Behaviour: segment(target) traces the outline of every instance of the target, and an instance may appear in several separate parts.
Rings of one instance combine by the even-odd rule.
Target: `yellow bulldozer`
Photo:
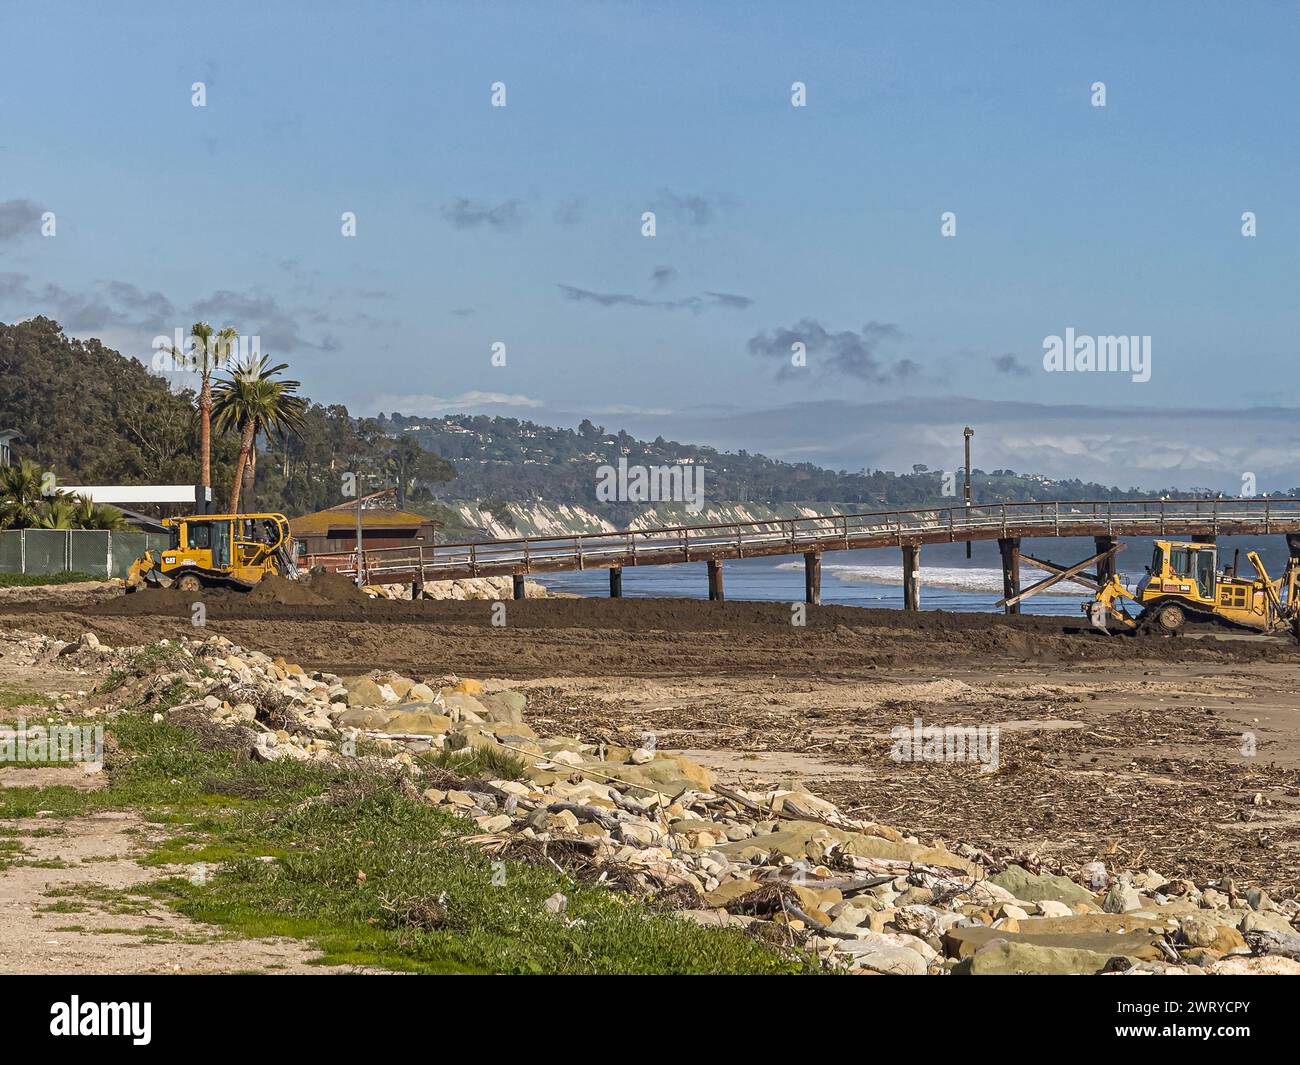
[[[206,587],[223,587],[248,590],[272,572],[295,580],[299,573],[294,562],[288,519],[276,512],[232,515],[192,515],[165,519],[162,524],[170,530],[171,542],[166,549],[147,552],[133,563],[127,576],[126,589],[130,593],[146,586],[176,588],[182,591],[198,591]]]
[[[1189,621],[1212,621],[1265,633],[1291,632],[1300,638],[1300,603],[1297,599],[1297,586],[1300,582],[1300,561],[1294,552],[1281,578],[1271,578],[1258,554],[1251,550],[1246,556],[1254,570],[1254,576],[1240,576],[1236,558],[1220,572],[1217,568],[1217,547],[1213,544],[1156,539],[1152,562],[1132,593],[1127,590],[1118,576],[1112,574],[1083,608],[1099,629],[1114,623],[1125,629],[1176,633]],[[1128,614],[1126,600],[1141,608],[1136,618]]]

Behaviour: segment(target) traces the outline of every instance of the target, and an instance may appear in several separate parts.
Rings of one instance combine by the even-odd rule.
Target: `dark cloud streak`
[[[781,327],[753,337],[746,344],[750,353],[761,358],[781,361],[777,376],[786,377],[807,372],[793,365],[791,358],[797,342],[805,346],[809,367],[816,372],[841,375],[877,384],[892,383],[912,378],[918,374],[919,366],[909,358],[890,362],[882,358],[881,347],[904,336],[898,326],[890,323],[869,322],[859,333],[851,330],[830,332],[818,321],[806,317],[791,327]]]
[[[991,362],[998,373],[1013,376],[1028,376],[1029,368],[1023,364],[1017,356],[1011,353],[1007,353],[992,358]]]
[[[458,229],[475,229],[485,227],[499,231],[516,229],[524,219],[518,200],[508,200],[494,207],[462,197],[444,203],[441,208],[442,217]]]
[[[38,205],[26,199],[13,199],[0,202],[0,242],[18,240],[26,236],[39,234],[39,223],[42,212]]]
[[[709,225],[714,219],[718,211],[727,203],[721,197],[710,197],[699,194],[681,194],[668,189],[662,189],[651,205],[656,212],[664,213],[681,220],[694,227],[699,228]]]
[[[592,302],[604,307],[629,307],[667,311],[686,310],[695,313],[717,308],[742,309],[749,307],[753,301],[747,297],[731,294],[712,292],[670,300],[651,300],[629,294],[596,292],[560,283],[558,287],[568,299],[577,302]]]

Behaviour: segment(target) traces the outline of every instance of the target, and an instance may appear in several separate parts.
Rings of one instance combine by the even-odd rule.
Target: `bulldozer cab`
[[[1175,595],[1192,599],[1211,606],[1216,602],[1217,576],[1216,564],[1217,550],[1214,545],[1165,541],[1156,541],[1149,575],[1140,591]]]
[[[222,569],[229,567],[231,560],[231,545],[230,526],[228,522],[208,521],[192,518],[171,527],[170,551],[192,553],[196,560],[201,553],[207,568]]]

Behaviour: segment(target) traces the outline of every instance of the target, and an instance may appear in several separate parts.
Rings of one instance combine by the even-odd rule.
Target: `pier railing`
[[[1300,533],[1300,498],[1263,499],[1188,499],[1006,503],[784,519],[759,522],[628,529],[622,531],[416,546],[363,551],[363,577],[369,584],[633,566],[1013,537],[1243,535]],[[319,566],[355,577],[357,552],[305,556],[306,566]]]

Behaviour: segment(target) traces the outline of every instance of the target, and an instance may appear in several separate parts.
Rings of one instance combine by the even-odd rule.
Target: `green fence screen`
[[[133,561],[147,550],[157,550],[167,546],[170,538],[164,534],[91,530],[29,530],[0,531],[0,573],[19,573],[31,575],[55,575],[67,572],[80,572],[98,578],[125,577]]]

